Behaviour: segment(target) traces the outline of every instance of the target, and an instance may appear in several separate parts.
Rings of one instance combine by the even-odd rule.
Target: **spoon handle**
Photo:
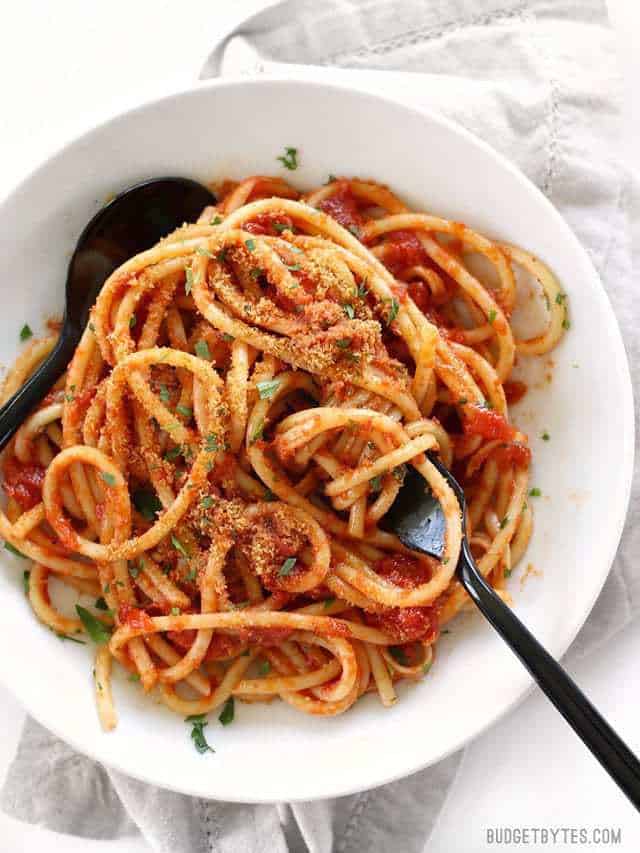
[[[77,340],[63,329],[62,333],[53,350],[21,388],[8,400],[0,410],[0,450],[2,450],[33,409],[46,395],[57,380],[61,376],[74,352]]]
[[[476,566],[465,541],[458,570],[458,575],[466,591],[493,627],[508,644],[534,678],[543,691],[636,808],[640,812],[640,763],[634,754],[600,714],[560,665],[532,635],[507,605],[500,599],[486,582]]]

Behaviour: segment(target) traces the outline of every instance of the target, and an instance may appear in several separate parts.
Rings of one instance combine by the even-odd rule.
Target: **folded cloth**
[[[640,318],[640,292],[632,284],[632,260],[628,224],[630,210],[640,223],[640,193],[617,165],[618,87],[613,41],[600,0],[359,0],[283,2],[251,18],[213,49],[202,75],[287,73],[291,76],[343,81],[442,112],[476,133],[520,166],[561,211],[586,247],[605,284],[625,337],[635,379],[640,377],[640,342],[635,334]],[[405,780],[338,800],[278,806],[248,806],[201,800],[166,792],[130,779],[81,757],[29,719],[2,794],[2,806],[12,816],[68,833],[106,839],[139,830],[155,850],[170,853],[198,853],[244,851],[335,853],[423,850],[461,762],[461,752]],[[615,563],[595,608],[571,650],[573,655],[589,652],[623,627],[640,607],[640,570],[632,558],[640,548],[640,494],[636,485],[626,528]]]

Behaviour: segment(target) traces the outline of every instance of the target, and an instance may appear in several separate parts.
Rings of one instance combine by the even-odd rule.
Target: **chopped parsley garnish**
[[[550,434],[546,431],[544,431],[541,435],[542,440],[545,441],[549,441],[550,439]]]
[[[377,475],[369,481],[370,489],[371,487],[372,492],[379,492],[382,487],[382,479],[381,475]]]
[[[171,534],[171,542],[174,548],[180,553],[184,556],[188,558],[189,554],[183,545],[177,537],[173,534]]]
[[[562,323],[562,328],[566,330],[569,330],[571,325],[569,320],[565,316],[565,318]]]
[[[336,599],[335,597],[330,597],[323,602],[323,609],[326,610],[330,609],[331,606],[335,603]]]
[[[226,259],[228,249],[224,248],[217,253],[216,258],[219,262],[223,263]]]
[[[260,399],[270,399],[274,396],[281,384],[280,380],[274,379],[276,380],[266,380],[257,382],[256,386],[258,390]]]
[[[409,666],[410,664],[405,651],[402,647],[398,646],[389,646],[389,652],[394,659],[402,666]]]
[[[204,340],[198,340],[195,344],[195,354],[200,358],[209,361],[211,360],[211,356],[209,348],[207,342]]]
[[[165,384],[161,384],[160,387],[159,396],[161,401],[167,403],[170,399],[170,395],[167,387]]]
[[[509,516],[507,515],[500,521],[499,526],[501,530],[505,528],[509,522]]]
[[[223,341],[228,342],[233,342],[235,338],[231,335],[227,333],[223,333],[222,337]]]
[[[260,663],[258,670],[259,675],[264,676],[268,675],[271,669],[271,665],[269,661],[265,660]]]
[[[211,219],[209,224],[212,225],[217,225],[221,223],[223,221],[221,216],[217,215],[212,219]]]
[[[360,283],[357,288],[356,295],[361,298],[366,298],[368,291],[366,287],[366,281]]]
[[[130,673],[127,680],[130,682],[139,682],[140,680],[140,674],[138,673]]]
[[[20,332],[20,340],[24,342],[32,337],[33,333],[29,325],[25,324],[22,328]]]
[[[292,227],[284,223],[277,222],[272,222],[272,228],[278,233],[280,234],[289,229]]]
[[[186,582],[192,582],[196,580],[197,576],[197,571],[195,567],[192,567],[185,577]]]
[[[391,324],[396,318],[398,314],[399,308],[399,302],[395,297],[390,299],[385,300],[385,302],[389,302],[390,306],[389,314],[386,321],[388,325],[392,325]]]
[[[112,474],[110,472],[106,472],[102,471],[100,475],[103,480],[110,486],[116,486],[116,477]]]
[[[137,565],[132,561],[128,561],[128,571],[130,576],[135,579],[139,576],[141,569],[141,565]]]
[[[86,645],[86,643],[79,639],[63,633],[53,631],[60,640],[65,641],[67,640],[79,644]]]
[[[170,615],[175,616],[180,616],[181,614],[181,610],[179,607],[175,606],[171,608]]]
[[[325,181],[325,185],[330,184],[337,181],[337,177],[333,174],[329,174],[326,183]]]
[[[536,487],[535,487],[529,490],[529,496],[532,497],[540,497],[542,493],[540,488]]]
[[[25,594],[27,595],[29,594],[30,580],[30,573],[27,569],[23,573],[23,585]]]
[[[423,674],[427,674],[431,668],[433,660],[431,660],[424,664],[422,668]]]
[[[214,752],[207,742],[203,729],[208,725],[205,714],[199,715],[191,715],[186,718],[185,721],[192,724],[191,738],[197,751],[201,754],[208,752]]]
[[[176,413],[180,414],[186,418],[190,418],[193,414],[193,410],[189,407],[184,406],[179,404],[176,408]]]
[[[566,296],[566,294],[559,292],[556,296],[555,300],[556,304],[561,305],[565,302]]]
[[[186,267],[185,272],[185,291],[186,295],[189,295],[192,289],[194,282],[193,272],[191,267]]]
[[[91,322],[89,322],[88,327],[91,332],[95,332],[95,327],[93,323]]]
[[[253,252],[255,249],[255,242],[253,239],[249,239],[245,241],[245,245],[250,252]]]
[[[149,489],[139,489],[132,494],[133,504],[143,518],[149,521],[155,521],[156,513],[162,509],[162,505],[157,495]]]
[[[205,450],[210,453],[216,452],[221,449],[218,443],[217,435],[214,433],[210,433],[206,436],[205,445]]]
[[[336,346],[341,349],[348,349],[351,345],[352,341],[351,338],[344,338],[336,341]]]
[[[17,549],[9,542],[5,540],[4,548],[15,556],[25,559],[27,559],[26,555],[21,552]]]
[[[234,718],[235,710],[234,696],[230,696],[226,701],[218,718],[220,723],[225,726],[233,722]]]
[[[130,328],[134,328],[136,326],[137,322],[137,318],[135,314],[132,314],[129,319],[129,326]]]
[[[458,401],[458,405],[466,405],[468,402],[467,398],[460,398]]]
[[[76,604],[76,611],[85,629],[92,641],[99,645],[109,642],[111,633],[107,627],[89,611],[85,608]]]
[[[493,309],[491,309],[488,314],[488,320],[489,324],[493,324],[496,318],[497,314],[497,312]]]
[[[281,162],[284,167],[289,170],[294,170],[298,168],[298,152],[297,148],[291,147],[285,147],[285,154],[277,157],[276,159]]]
[[[254,431],[251,436],[250,440],[250,444],[254,444],[256,441],[260,440],[263,436],[265,424],[262,418],[257,425]]]
[[[512,570],[510,569],[505,569],[504,572],[504,576],[507,578],[511,576],[512,572]]]
[[[257,279],[263,274],[263,270],[260,268],[255,268],[251,269],[249,274],[253,279]]]
[[[278,498],[273,492],[271,489],[267,488],[263,496],[263,500],[267,502],[271,502],[279,500],[278,499]]]
[[[200,246],[195,249],[197,254],[211,258],[213,258],[213,254],[207,249],[204,247]]]
[[[285,264],[288,270],[293,271],[298,271],[302,269],[302,268],[301,264]]]
[[[346,315],[349,319],[354,319],[355,313],[354,307],[350,304],[345,304],[344,306],[343,304],[343,309]]]
[[[353,224],[348,225],[348,230],[358,239],[360,239],[361,232],[357,225]]]
[[[181,445],[177,445],[172,448],[168,449],[165,453],[163,458],[167,461],[172,461],[179,457],[182,453],[182,449]]]
[[[288,557],[283,562],[278,573],[279,576],[287,576],[291,574],[295,566],[296,566],[297,558],[293,557]]]
[[[200,505],[203,509],[208,509],[212,507],[214,503],[214,499],[211,495],[207,495],[202,498]]]
[[[100,597],[95,601],[94,606],[95,608],[104,611],[108,611],[109,609],[108,605],[104,597]]]

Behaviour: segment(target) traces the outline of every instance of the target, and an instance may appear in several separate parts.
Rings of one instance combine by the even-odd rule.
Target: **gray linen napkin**
[[[612,36],[601,0],[335,0],[280,3],[250,19],[213,50],[202,76],[241,72],[250,74],[282,71],[281,63],[291,63],[289,74],[348,81],[360,69],[350,82],[363,88],[383,89],[381,71],[404,72],[401,98],[441,111],[473,131],[517,163],[561,211],[588,250],[604,282],[621,325],[636,384],[640,374],[640,345],[634,333],[640,318],[640,292],[632,284],[632,259],[628,223],[630,213],[640,224],[640,193],[615,163],[618,128],[618,84]],[[424,850],[461,761],[461,752],[403,781],[338,800],[277,806],[246,806],[191,798],[144,785],[80,756],[29,719],[2,793],[2,809],[18,819],[81,836],[108,839],[139,831],[160,853],[198,853],[248,851],[334,853]],[[640,572],[631,559],[640,546],[640,493],[636,484],[628,520],[616,562],[592,614],[572,648],[572,656],[590,652],[628,623],[640,606]],[[379,69],[368,77],[361,69]]]

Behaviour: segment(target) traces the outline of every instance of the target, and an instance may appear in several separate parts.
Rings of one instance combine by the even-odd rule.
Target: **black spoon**
[[[489,622],[516,654],[544,692],[636,808],[640,811],[640,762],[563,669],[534,637],[483,578],[472,557],[465,531],[465,499],[460,485],[436,456],[430,453],[430,460],[451,486],[460,505],[463,522],[463,543],[456,573],[465,590]],[[439,503],[425,486],[423,477],[410,467],[400,492],[386,517],[386,524],[408,548],[438,557],[443,554],[445,523],[444,516]]]
[[[107,277],[125,261],[134,255],[152,246],[169,233],[186,222],[194,222],[205,206],[216,203],[215,196],[203,185],[185,178],[169,177],[151,180],[135,185],[118,195],[92,218],[80,236],[69,265],[66,283],[66,304],[62,330],[55,348],[29,379],[0,410],[0,450],[4,447],[16,430],[64,372],[75,350],[87,323],[90,309]]]

